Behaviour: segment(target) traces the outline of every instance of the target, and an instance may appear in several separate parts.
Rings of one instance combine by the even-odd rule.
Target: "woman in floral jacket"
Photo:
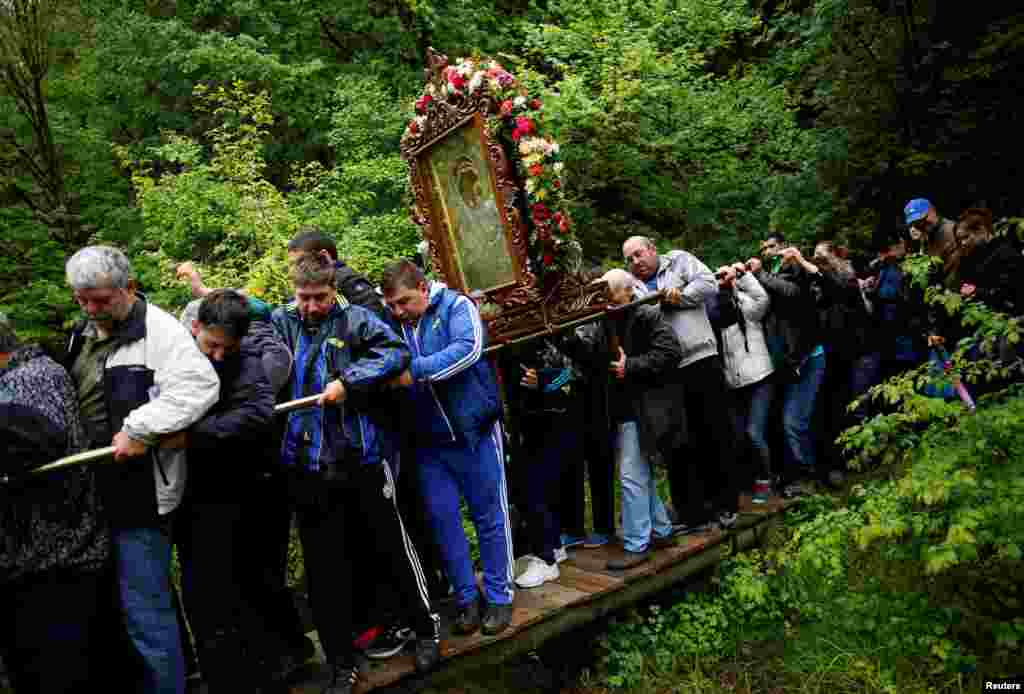
[[[85,692],[94,689],[93,676],[101,674],[92,648],[108,646],[100,633],[101,617],[112,612],[112,584],[106,570],[109,556],[109,537],[101,520],[91,472],[85,467],[39,477],[26,474],[30,469],[81,450],[83,438],[74,387],[66,371],[36,346],[20,346],[9,324],[0,313],[0,538],[0,651],[16,692]]]

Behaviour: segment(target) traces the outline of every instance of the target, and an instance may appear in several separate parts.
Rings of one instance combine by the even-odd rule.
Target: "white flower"
[[[471,74],[473,70],[473,66],[471,62],[465,62],[460,64],[457,69],[459,74],[463,77],[467,77]]]
[[[469,83],[469,89],[470,93],[472,93],[479,89],[483,82],[485,74],[484,72],[476,72],[473,76]]]
[[[557,154],[559,151],[559,147],[558,143],[552,141],[551,146],[549,151],[553,154]]]
[[[516,97],[513,101],[513,106],[516,108],[521,109],[525,107],[527,102],[526,97],[521,95]]]
[[[527,178],[525,185],[526,189],[528,193],[533,193],[536,187],[536,179],[532,178]]]
[[[564,168],[564,164],[561,162],[557,162],[553,164],[553,168],[556,173],[560,173],[562,172]]]

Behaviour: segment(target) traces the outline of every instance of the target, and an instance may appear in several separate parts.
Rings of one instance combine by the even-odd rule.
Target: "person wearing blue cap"
[[[955,234],[956,223],[951,220],[940,216],[932,203],[924,198],[916,198],[909,201],[904,208],[905,222],[909,228],[911,238],[921,244],[922,251],[930,256],[942,258],[943,264],[943,284],[955,274],[959,262],[959,254]]]

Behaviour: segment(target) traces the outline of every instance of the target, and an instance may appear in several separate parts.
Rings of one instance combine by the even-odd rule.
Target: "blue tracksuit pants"
[[[466,606],[479,598],[468,542],[463,529],[460,507],[461,498],[465,498],[477,533],[483,570],[484,598],[491,604],[511,604],[513,596],[513,555],[508,513],[508,499],[504,468],[503,432],[497,422],[488,436],[483,437],[475,449],[466,444],[416,448],[416,458],[420,473],[420,484],[430,522],[460,607]]]

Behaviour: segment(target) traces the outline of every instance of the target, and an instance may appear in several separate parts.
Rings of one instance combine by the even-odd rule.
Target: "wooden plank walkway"
[[[622,553],[621,545],[613,544],[599,549],[570,551],[570,559],[560,566],[560,580],[532,589],[515,591],[512,625],[499,635],[487,637],[479,633],[463,637],[450,635],[448,628],[454,607],[442,615],[442,662],[435,671],[426,675],[416,675],[412,655],[407,653],[388,660],[371,662],[362,674],[356,692],[361,693],[392,685],[411,676],[430,681],[432,686],[459,678],[464,672],[494,665],[516,655],[534,650],[549,638],[597,619],[664,589],[718,562],[726,555],[758,544],[763,534],[776,521],[789,502],[775,497],[766,505],[752,505],[748,497],[742,497],[739,523],[736,528],[726,533],[717,530],[681,537],[676,546],[654,552],[651,560],[628,571],[609,571],[606,566],[608,560]],[[327,676],[325,668],[313,667],[305,671],[303,680],[292,685],[291,694],[319,694]]]

